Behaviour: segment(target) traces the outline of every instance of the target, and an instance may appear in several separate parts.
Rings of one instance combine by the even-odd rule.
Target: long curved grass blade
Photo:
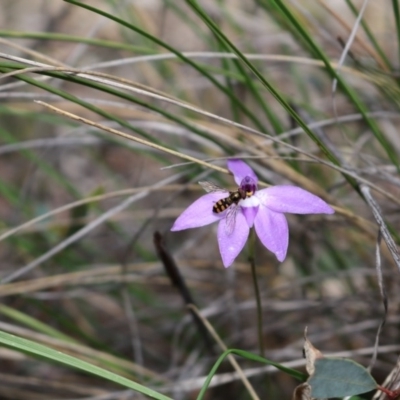
[[[400,58],[400,13],[399,4],[397,0],[392,0],[392,4],[395,21],[397,33],[397,37],[398,55],[399,60]]]
[[[280,364],[256,355],[252,353],[246,351],[234,349],[229,349],[221,354],[221,355],[215,363],[213,367],[210,371],[204,384],[196,400],[200,400],[204,399],[205,394],[210,383],[212,379],[219,367],[226,357],[230,354],[235,354],[240,356],[246,359],[265,364],[271,365],[293,377],[303,382],[307,379],[307,375],[286,367]]]
[[[42,357],[65,365],[97,376],[134,390],[156,400],[172,400],[171,398],[137,383],[121,376],[91,364],[87,362],[35,342],[12,335],[2,331],[0,331],[0,343],[8,347],[30,354]]]
[[[121,25],[136,32],[160,46],[168,50],[174,54],[185,63],[189,65],[210,81],[215,86],[236,104],[242,111],[260,130],[264,130],[264,126],[254,114],[231,92],[203,68],[189,58],[185,56],[174,48],[166,43],[145,31],[113,15],[94,7],[82,3],[75,0],[64,0],[65,2],[70,3],[96,13],[116,22]]]
[[[294,16],[290,10],[284,2],[280,0],[274,0],[274,1],[281,11],[294,27],[308,45],[314,55],[323,61],[327,70],[332,78],[336,78],[340,86],[344,92],[363,116],[364,119],[367,124],[376,138],[385,150],[391,161],[396,167],[399,172],[400,170],[400,166],[397,154],[380,130],[375,121],[368,116],[367,108],[356,93],[336,71],[332,66],[328,58],[324,52],[316,43],[308,32]],[[315,141],[314,135],[307,129],[305,129],[306,133]],[[303,124],[298,123],[304,128]],[[296,120],[298,119],[292,114]],[[337,162],[336,157],[335,160]]]
[[[293,118],[304,130],[317,145],[330,161],[337,165],[340,164],[338,159],[312,131],[308,127],[295,110],[289,104],[272,84],[266,80],[262,74],[254,66],[221,31],[202,9],[196,1],[192,0],[185,0],[191,7],[208,26],[213,32],[221,38],[245,64],[256,76],[260,81],[269,91],[279,103]],[[351,182],[354,187],[357,185],[355,183],[351,178],[345,177]]]
[[[21,151],[24,156],[35,164],[39,168],[41,169],[56,182],[65,188],[69,193],[75,197],[80,197],[79,193],[75,187],[64,177],[53,168],[43,159],[42,159],[32,152],[26,149],[22,149]],[[0,128],[0,136],[5,142],[9,144],[17,142],[15,138],[9,132],[4,129]]]
[[[153,54],[154,50],[147,47],[137,46],[126,43],[82,37],[73,35],[50,32],[24,32],[0,30],[0,37],[13,38],[33,39],[65,42],[80,43],[101,47],[109,48],[119,50],[123,50],[141,54]]]
[[[74,343],[75,340],[66,335],[50,326],[41,322],[41,321],[15,309],[7,306],[3,304],[0,304],[0,313],[15,321],[19,323],[27,326],[36,331],[47,334],[48,336],[62,340],[67,342]]]
[[[374,35],[371,31],[368,25],[365,20],[362,20],[361,23],[365,33],[370,41],[377,54],[381,57],[382,60],[389,70],[393,69],[390,61],[376,39]],[[347,4],[355,16],[358,12],[356,8],[351,0],[345,0]],[[398,2],[396,1],[398,0],[393,0],[393,5]],[[396,14],[395,17],[396,19]]]
[[[173,113],[166,111],[160,107],[155,106],[138,98],[100,83],[94,82],[68,74],[48,71],[44,71],[42,74],[81,84],[116,96],[127,100],[158,113],[186,128],[202,136],[212,140],[206,132]],[[102,109],[67,92],[45,83],[31,78],[25,75],[19,74],[17,78],[30,84],[41,88],[49,92],[80,105],[106,118],[116,122],[122,126],[156,143],[161,143],[155,138],[150,136],[143,130],[130,124],[124,119],[118,117]],[[9,67],[16,69],[22,69],[22,66],[17,64],[2,63],[0,66],[0,71],[5,72],[9,72]],[[3,64],[5,67],[1,68]]]

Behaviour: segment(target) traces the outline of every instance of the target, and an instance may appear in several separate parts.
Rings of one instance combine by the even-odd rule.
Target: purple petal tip
[[[278,252],[280,253],[275,253],[275,255],[277,259],[279,262],[283,262],[284,261],[286,257],[286,253]]]
[[[335,212],[335,211],[332,207],[328,205],[327,207],[327,211],[324,212],[327,214],[334,214]]]

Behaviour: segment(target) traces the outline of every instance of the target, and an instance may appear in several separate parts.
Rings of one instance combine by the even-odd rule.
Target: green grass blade
[[[223,69],[230,71],[229,65],[233,64],[238,73],[236,74],[240,76],[239,82],[243,82],[245,88],[250,92],[254,99],[256,103],[260,106],[272,125],[275,134],[282,132],[283,128],[279,120],[274,113],[267,104],[264,98],[256,84],[253,79],[238,59],[228,60],[222,59],[222,64],[226,67]],[[220,51],[230,52],[229,46],[222,40],[221,41],[220,35],[214,35],[218,41]],[[262,130],[265,134],[266,133],[270,134],[264,126]],[[232,106],[236,106],[234,102],[232,102]],[[233,91],[233,86],[231,90]]]
[[[399,62],[400,60],[400,13],[398,0],[392,0],[393,12],[395,20],[397,35],[398,54]]]
[[[0,343],[8,347],[30,354],[42,357],[77,369],[89,373],[134,390],[156,400],[172,400],[171,398],[130,380],[84,361],[72,356],[68,355],[32,341],[15,336],[2,331],[0,331]]]
[[[134,31],[158,45],[166,49],[174,54],[181,60],[192,67],[211,82],[216,87],[235,103],[242,111],[260,130],[264,130],[264,126],[258,119],[238,98],[216,79],[203,68],[189,58],[184,55],[173,47],[143,30],[117,17],[99,9],[79,2],[74,0],[63,0],[66,2],[81,7],[110,19],[125,27]]]
[[[42,170],[56,182],[61,186],[65,188],[71,195],[77,198],[80,197],[80,194],[76,188],[61,174],[42,158],[34,152],[23,148],[20,152],[22,154],[33,163],[40,169]],[[0,127],[0,137],[3,138],[6,143],[10,144],[14,144],[18,142],[14,136],[11,133]]]
[[[233,349],[229,349],[224,352],[218,359],[215,363],[213,367],[210,371],[204,384],[196,400],[202,400],[204,397],[210,383],[213,377],[216,373],[219,367],[226,357],[230,354],[235,354],[244,358],[250,360],[264,364],[273,366],[300,381],[304,381],[307,379],[307,375],[304,374],[290,368],[285,367],[280,364],[256,355],[252,353],[246,351]]]
[[[34,330],[45,334],[51,337],[68,342],[73,343],[75,342],[75,340],[48,325],[43,323],[35,318],[32,317],[15,309],[2,304],[0,307],[0,313],[15,321],[28,327]]]
[[[399,172],[400,170],[400,166],[397,154],[393,147],[386,139],[380,130],[376,122],[368,116],[367,109],[356,93],[344,80],[336,71],[332,66],[328,58],[322,50],[316,43],[308,32],[294,16],[284,2],[280,0],[274,0],[282,12],[296,29],[299,35],[304,39],[315,56],[323,61],[327,70],[332,78],[336,78],[339,85],[348,97],[363,116],[365,121],[378,141],[383,147],[391,161],[396,167]],[[297,115],[296,113],[291,113],[293,117],[313,140],[321,147],[319,139],[309,130]],[[329,159],[333,162],[337,163],[336,157],[327,149],[323,146],[325,152],[329,152]]]
[[[391,71],[393,68],[390,61],[381,47],[376,39],[374,35],[369,28],[369,27],[365,20],[364,19],[361,21],[361,25],[364,30],[364,31],[371,43],[375,50],[379,55],[384,63]],[[355,16],[359,13],[357,9],[354,5],[351,0],[346,0],[346,2],[349,7]],[[393,4],[397,2],[397,0],[393,0]]]
[[[307,126],[295,111],[273,86],[263,76],[254,66],[236,47],[216,26],[214,23],[202,9],[195,0],[187,0],[186,1],[199,16],[209,27],[215,34],[220,36],[221,40],[223,40],[256,76],[260,81],[269,91],[280,104],[296,121],[314,141],[320,148],[323,153],[335,164],[339,165],[339,162],[336,157],[312,131]]]
[[[215,142],[208,133],[189,123],[184,119],[159,107],[153,105],[123,92],[110,87],[81,78],[72,75],[54,72],[43,72],[44,75],[59,78],[67,81],[76,83],[96,89],[124,99],[160,114],[172,121],[200,135],[213,141],[227,151],[222,144]],[[118,123],[122,126],[157,144],[161,144],[161,142],[153,137],[148,135],[144,130],[133,126],[124,120],[91,104],[86,101],[80,99],[73,95],[52,86],[23,75],[17,75],[17,79],[22,80],[30,84],[41,88],[49,92],[78,104],[98,114],[105,118],[109,119]],[[1,67],[2,64],[7,67],[22,68],[24,67],[20,65],[0,63],[0,72],[10,72]]]
[[[66,42],[85,44],[101,47],[110,48],[112,49],[129,51],[136,54],[153,54],[154,50],[147,47],[136,46],[130,44],[111,41],[98,39],[88,38],[66,34],[49,32],[45,33],[41,32],[26,32],[12,31],[0,30],[0,37],[28,39],[47,40]]]

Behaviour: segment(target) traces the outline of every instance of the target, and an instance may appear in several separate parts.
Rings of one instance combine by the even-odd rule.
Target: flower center
[[[257,186],[255,180],[249,176],[245,176],[241,182],[239,189],[238,189],[240,194],[241,194],[243,199],[248,198],[254,195],[255,191],[257,190]]]

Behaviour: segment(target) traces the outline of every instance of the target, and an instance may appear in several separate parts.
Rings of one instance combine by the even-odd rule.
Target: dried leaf
[[[311,397],[311,388],[309,384],[307,383],[303,383],[295,388],[292,398],[292,400],[312,400]]]
[[[304,356],[306,360],[306,370],[311,377],[314,373],[315,368],[314,365],[316,360],[324,357],[322,353],[311,344],[307,337],[307,328],[306,328],[304,333],[304,337],[305,341],[303,348],[304,354]]]

